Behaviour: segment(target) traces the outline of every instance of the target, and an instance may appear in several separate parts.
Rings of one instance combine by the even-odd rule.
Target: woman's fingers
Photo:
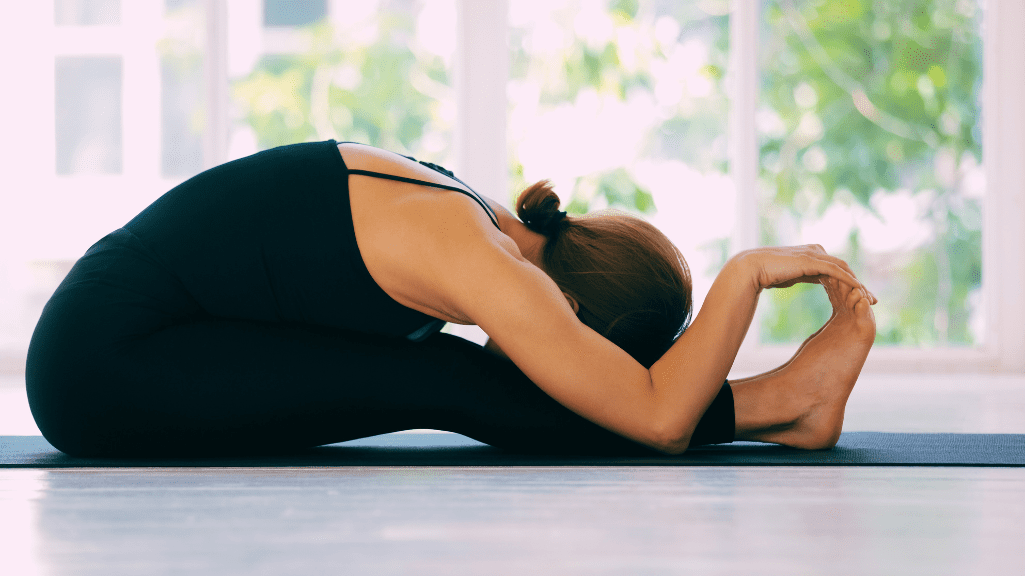
[[[856,277],[856,275],[847,262],[842,259],[829,255],[820,244],[807,245],[809,249],[825,259],[839,266],[858,282],[856,285],[860,287],[864,294],[871,304],[876,304],[878,300]]]
[[[853,277],[856,278],[854,271],[850,267],[848,263],[842,259],[823,252],[818,256],[840,266],[844,270]]]
[[[785,288],[800,283],[820,283],[821,277],[825,276],[835,279],[847,286],[848,290],[856,290],[873,305],[877,300],[856,276],[851,268],[844,260],[827,254],[820,244],[785,247],[769,247],[749,250],[744,253],[756,264],[758,272],[758,285],[762,288]]]
[[[829,260],[814,259],[818,269],[818,274],[824,274],[836,279],[852,288],[858,288],[865,289],[861,282],[850,272],[846,270],[841,266]]]
[[[834,311],[838,310],[842,308],[853,309],[857,302],[863,299],[867,299],[869,303],[874,304],[876,300],[870,292],[866,294],[863,290],[850,288],[831,277],[823,277],[821,283],[825,289],[830,303]]]

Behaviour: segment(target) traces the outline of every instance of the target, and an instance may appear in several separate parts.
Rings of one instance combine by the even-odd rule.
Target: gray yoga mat
[[[227,467],[396,466],[803,466],[962,466],[1025,467],[1025,434],[947,434],[849,432],[842,435],[837,446],[831,450],[813,451],[796,450],[775,445],[745,442],[694,448],[679,456],[593,456],[517,454],[500,450],[456,434],[390,434],[313,448],[282,455],[192,458],[74,458],[57,451],[40,436],[0,436],[0,468],[153,467]]]

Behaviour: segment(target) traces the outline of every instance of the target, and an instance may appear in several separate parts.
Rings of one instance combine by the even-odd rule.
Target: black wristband
[[[735,407],[731,388],[727,380],[714,400],[702,417],[694,431],[689,444],[690,447],[704,445],[730,443],[735,440]]]

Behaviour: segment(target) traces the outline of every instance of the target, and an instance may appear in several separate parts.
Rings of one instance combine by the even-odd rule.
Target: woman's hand
[[[855,276],[847,263],[838,258],[828,255],[819,244],[797,246],[756,248],[738,253],[734,258],[749,270],[759,291],[768,288],[787,288],[799,283],[820,283],[824,277],[833,278],[852,288],[862,290],[871,303],[875,304],[877,300]]]

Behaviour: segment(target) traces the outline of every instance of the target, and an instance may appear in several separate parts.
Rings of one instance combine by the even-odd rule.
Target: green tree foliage
[[[444,131],[446,127],[439,111],[440,101],[451,98],[448,71],[440,57],[413,48],[414,13],[398,10],[381,12],[376,22],[377,38],[367,45],[339,42],[339,32],[327,21],[300,30],[311,43],[311,50],[301,54],[276,54],[264,56],[250,74],[233,85],[234,101],[238,103],[243,120],[254,130],[260,149],[319,138],[356,141],[399,152],[420,154],[421,140],[428,130]],[[444,157],[444,151],[429,156]]]
[[[981,285],[981,206],[979,198],[965,193],[963,180],[973,164],[981,163],[979,124],[981,68],[980,14],[975,0],[913,0],[869,3],[865,0],[765,0],[762,12],[760,117],[776,128],[760,127],[762,243],[784,244],[790,235],[781,222],[801,223],[822,217],[831,206],[845,204],[879,216],[879,199],[904,191],[930,191],[924,217],[932,224],[930,240],[886,253],[867,251],[862,229],[853,227],[842,254],[880,298],[878,341],[892,344],[974,343],[968,311]],[[376,39],[366,44],[341,42],[328,22],[306,27],[311,49],[303,54],[269,55],[233,87],[239,115],[255,132],[260,148],[319,138],[353,140],[442,162],[448,151],[421,154],[426,133],[449,134],[444,105],[451,102],[448,71],[440,57],[415,49],[413,13],[384,10],[378,14]],[[572,28],[575,4],[568,1],[564,21],[571,38],[557,56],[538,57],[524,41],[524,31],[514,28],[510,36],[511,79],[537,86],[540,107],[572,103],[584,89],[625,100],[639,92],[656,95],[655,67],[669,63],[671,48],[689,39],[698,39],[708,48],[708,63],[701,71],[712,83],[711,91],[700,96],[685,95],[651,126],[640,153],[647,158],[678,159],[701,171],[727,171],[726,147],[709,140],[724,136],[728,106],[724,80],[729,57],[727,1],[671,2],[611,0],[606,6],[617,33],[597,43]],[[768,291],[761,332],[764,341],[798,341],[817,328],[828,315],[829,305],[819,287]],[[566,209],[576,214],[588,212],[597,201],[645,215],[657,209],[651,195],[625,166],[577,177]],[[527,186],[516,150],[510,150],[511,193]],[[725,235],[706,246],[724,262],[730,247]],[[623,30],[642,40],[633,46],[617,41]],[[658,29],[667,18],[678,24]]]
[[[711,93],[703,97],[684,97],[659,123],[651,125],[642,155],[654,158],[675,158],[702,169],[726,170],[725,148],[717,149],[710,146],[709,134],[723,133],[728,107],[723,82],[728,53],[728,19],[726,2],[715,0],[699,4],[687,2],[639,2],[635,0],[611,0],[606,7],[617,31],[628,31],[637,38],[652,39],[657,36],[656,23],[661,17],[682,24],[668,40],[628,46],[618,43],[615,36],[596,44],[587,40],[573,24],[578,5],[571,1],[563,4],[561,13],[555,14],[573,40],[556,58],[540,57],[530,50],[523,38],[526,31],[514,28],[511,32],[511,79],[535,84],[540,90],[539,104],[551,106],[574,102],[582,90],[590,90],[626,101],[633,92],[654,93],[656,81],[652,69],[653,65],[668,64],[671,49],[684,40],[698,38],[709,48],[709,63],[701,72],[714,83]],[[592,174],[580,174],[573,189],[566,211],[576,214],[585,214],[599,197],[610,206],[641,214],[652,214],[656,209],[650,191],[636,182],[626,166]],[[523,167],[513,150],[511,161],[512,191],[518,191],[528,184],[522,177]],[[634,62],[634,66],[626,66],[627,59]],[[618,138],[616,134],[608,133],[610,139]]]
[[[981,266],[980,199],[966,196],[961,186],[968,167],[982,162],[979,123],[981,76],[981,43],[978,31],[980,13],[975,2],[960,0],[916,0],[868,3],[855,0],[773,1],[764,5],[762,43],[762,104],[778,117],[783,129],[761,134],[763,200],[762,243],[770,245],[784,243],[776,224],[786,215],[797,221],[820,217],[835,203],[855,204],[876,215],[879,197],[902,190],[933,192],[924,216],[932,224],[934,236],[925,244],[886,254],[866,255],[855,227],[844,255],[880,297],[878,341],[886,343],[973,343],[968,321],[969,297],[980,288]],[[798,341],[829,312],[821,290],[772,291],[771,305],[762,328],[763,340]]]

